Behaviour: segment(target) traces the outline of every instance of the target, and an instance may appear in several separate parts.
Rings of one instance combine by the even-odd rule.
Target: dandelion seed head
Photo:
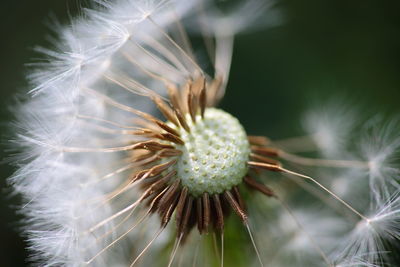
[[[182,128],[182,139],[185,143],[181,149],[183,153],[177,165],[177,175],[182,180],[182,184],[188,188],[191,194],[198,196],[206,192],[210,194],[219,194],[241,183],[243,178],[247,172],[247,162],[249,158],[250,150],[248,140],[243,128],[236,119],[227,113],[217,109],[206,109],[203,121],[198,114],[199,123],[189,122],[190,132],[186,133]]]
[[[388,194],[373,193],[377,206],[368,217],[351,202],[346,202],[349,195],[353,195],[361,180],[346,180],[345,176],[324,185],[325,180],[312,177],[316,167],[352,169],[348,174],[368,172],[372,181],[382,179],[382,183],[370,183],[376,192],[391,192],[396,178],[387,179],[388,174],[398,177],[398,169],[392,160],[399,143],[396,138],[381,149],[365,149],[368,161],[351,161],[354,155],[347,150],[355,118],[349,113],[338,113],[336,107],[326,108],[326,112],[313,112],[304,122],[310,135],[301,139],[317,145],[326,156],[343,157],[338,160],[308,158],[286,151],[266,137],[248,135],[239,121],[228,112],[217,108],[226,91],[232,59],[234,34],[251,29],[250,24],[263,25],[257,21],[269,5],[260,0],[245,1],[226,13],[222,12],[210,1],[162,0],[120,0],[115,2],[96,0],[93,9],[87,9],[67,27],[57,27],[60,37],[52,49],[38,48],[46,59],[33,65],[35,69],[30,76],[32,98],[25,101],[18,110],[17,135],[13,143],[23,151],[15,158],[19,169],[10,180],[15,190],[23,196],[24,203],[21,210],[25,215],[25,231],[34,260],[46,266],[140,266],[173,265],[176,255],[182,255],[182,262],[191,262],[197,253],[187,243],[207,242],[207,233],[212,233],[215,256],[223,262],[225,225],[231,223],[230,214],[241,222],[248,238],[242,243],[252,247],[259,264],[266,258],[287,267],[294,258],[286,255],[306,255],[305,262],[318,266],[323,262],[330,266],[332,262],[376,264],[383,249],[381,238],[399,239],[398,218],[398,196],[393,196],[388,203]],[[302,179],[299,183],[319,201],[339,214],[319,210],[292,212],[288,203],[292,204],[291,196],[299,194],[286,176]],[[359,223],[353,224],[347,238],[338,238],[343,226],[341,215],[358,218]],[[264,209],[263,214],[271,212],[271,223],[252,221],[253,205]],[[271,242],[262,239],[265,235],[254,235],[252,226],[266,226]],[[342,245],[330,259],[327,254],[339,240]],[[269,244],[270,251],[258,246],[260,240]],[[279,182],[261,174],[277,174]],[[281,184],[281,190],[276,192],[268,186]],[[170,257],[163,257],[167,248],[172,248]],[[309,202],[307,197],[302,197],[299,206]],[[161,257],[148,256],[150,250]],[[253,198],[256,192],[263,198]],[[304,168],[304,173],[294,171]],[[191,250],[183,253],[187,246]]]

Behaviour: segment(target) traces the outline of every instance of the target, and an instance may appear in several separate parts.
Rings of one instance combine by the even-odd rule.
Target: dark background
[[[396,117],[400,109],[400,2],[368,0],[357,1],[339,0],[332,1],[316,0],[277,0],[277,5],[284,15],[284,22],[279,26],[271,29],[238,36],[235,46],[231,76],[226,97],[221,106],[240,119],[249,133],[269,135],[274,138],[280,138],[301,134],[300,121],[301,113],[312,105],[323,105],[327,100],[338,96],[349,100],[357,108],[362,107],[367,111],[375,110]],[[18,0],[16,1],[2,1],[0,15],[0,87],[0,124],[1,141],[0,160],[5,160],[7,156],[6,145],[8,136],[12,135],[13,130],[8,124],[13,116],[7,109],[13,103],[15,92],[26,90],[25,74],[26,70],[25,64],[33,61],[35,55],[31,49],[37,45],[46,45],[45,37],[50,31],[46,24],[51,13],[64,22],[68,22],[68,16],[77,12],[78,1],[58,0]],[[12,207],[18,203],[18,198],[9,197],[9,191],[6,186],[6,179],[13,172],[13,168],[3,163],[0,167],[0,187],[2,191],[0,195],[0,266],[24,266],[27,254],[24,249],[26,245],[18,235],[18,216]]]

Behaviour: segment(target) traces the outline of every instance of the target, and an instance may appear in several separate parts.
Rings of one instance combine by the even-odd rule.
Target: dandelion
[[[356,120],[339,119],[331,114],[313,113],[305,120],[310,136],[288,140],[271,140],[266,137],[249,135],[236,117],[216,107],[225,94],[231,61],[234,35],[254,25],[270,5],[262,1],[254,0],[241,4],[226,14],[208,1],[156,0],[120,0],[112,3],[98,0],[95,5],[67,27],[58,27],[61,36],[54,50],[40,49],[47,59],[37,64],[31,77],[33,97],[19,107],[17,146],[24,148],[18,159],[19,169],[10,180],[26,202],[20,209],[26,216],[25,231],[34,262],[44,266],[184,266],[195,265],[238,266],[242,264],[264,266],[383,266],[391,256],[386,244],[398,245],[400,230],[398,226],[400,218],[398,175],[395,158],[400,140],[396,135],[394,123],[366,139],[375,141],[360,142],[359,153],[354,152],[348,137],[353,130],[341,131],[345,125],[349,130]],[[320,147],[323,155],[338,157],[334,159],[307,157],[304,152],[315,151]],[[275,19],[256,24],[266,26],[277,20],[276,12],[268,16]]]

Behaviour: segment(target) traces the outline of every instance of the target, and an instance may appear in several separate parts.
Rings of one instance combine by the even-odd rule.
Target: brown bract
[[[190,124],[195,124],[199,118],[203,119],[206,108],[216,106],[223,94],[219,89],[221,85],[221,79],[217,78],[208,82],[205,77],[200,76],[194,80],[189,79],[181,89],[171,85],[167,85],[169,99],[165,100],[161,97],[153,94],[150,98],[168,122],[164,122],[148,114],[141,112],[134,112],[142,118],[141,125],[146,127],[131,133],[145,139],[135,144],[133,148],[132,161],[140,162],[140,166],[132,175],[129,181],[120,188],[119,192],[133,183],[139,183],[142,192],[139,201],[140,205],[148,205],[151,213],[159,213],[162,228],[170,222],[171,218],[175,213],[177,232],[177,238],[182,239],[196,226],[200,234],[217,231],[222,232],[224,228],[225,217],[232,211],[246,224],[248,219],[245,202],[241,195],[239,186],[235,186],[223,193],[210,195],[207,191],[197,197],[191,195],[187,187],[183,187],[175,169],[177,158],[183,153],[178,147],[185,144],[180,135],[182,131],[190,132]],[[258,191],[269,197],[275,197],[273,191],[252,177],[256,173],[251,169],[262,169],[272,171],[281,171],[279,161],[272,158],[278,156],[277,150],[267,146],[271,143],[268,138],[261,136],[247,136],[252,150],[248,164],[250,168],[249,172],[243,180],[248,189]],[[189,125],[188,119],[192,121]],[[168,126],[172,124],[175,128]]]

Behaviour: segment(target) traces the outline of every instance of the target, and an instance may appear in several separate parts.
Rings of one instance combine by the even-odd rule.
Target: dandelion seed
[[[371,218],[352,203],[344,199],[313,173],[316,168],[356,170],[379,177],[385,160],[379,159],[358,160],[309,158],[285,148],[303,140],[332,152],[340,140],[328,126],[321,132],[289,141],[271,141],[266,137],[248,135],[239,120],[217,106],[225,94],[231,62],[234,34],[246,28],[267,6],[263,1],[253,0],[239,6],[230,14],[224,15],[208,1],[178,1],[121,0],[114,3],[98,0],[96,9],[86,11],[86,17],[75,21],[71,27],[63,29],[58,52],[43,51],[50,60],[32,75],[34,98],[21,107],[19,143],[26,148],[20,160],[22,167],[11,179],[15,189],[23,195],[27,203],[23,210],[28,219],[26,229],[36,260],[47,266],[114,266],[118,264],[125,266],[171,266],[177,262],[186,266],[200,262],[207,266],[228,264],[232,233],[225,230],[232,226],[232,213],[243,226],[234,230],[235,234],[245,233],[245,251],[257,259],[257,265],[262,266],[279,261],[278,242],[262,247],[270,233],[263,234],[267,225],[272,230],[281,213],[287,212],[294,223],[294,231],[301,245],[289,238],[292,250],[306,248],[315,252],[310,254],[309,266],[353,266],[363,263],[373,267],[380,258],[363,256],[381,253],[380,239],[398,240],[398,193],[382,204],[386,195],[379,194],[378,211]],[[335,216],[354,224],[355,237],[341,248],[340,256],[329,257],[332,249],[319,242],[318,234],[309,231],[318,216],[304,224],[291,208],[290,195],[295,193],[300,184],[314,196],[317,203],[328,203],[331,210],[327,218]],[[208,65],[199,59],[192,39],[191,34],[200,34],[204,42],[201,52],[209,56]],[[279,214],[271,223],[257,221],[261,214],[270,212]],[[372,197],[384,183],[370,183],[372,187]],[[208,235],[212,237],[213,253],[207,253]],[[293,234],[292,228],[286,227],[281,236]],[[385,157],[398,147],[391,146],[384,152]],[[279,176],[279,182],[274,182],[266,176]],[[366,234],[367,246],[360,237],[359,232]],[[397,186],[386,187],[382,190],[387,193]],[[330,224],[325,223],[316,229],[326,229]],[[391,174],[398,174],[398,170],[390,166]],[[339,121],[332,121],[333,127],[338,127]],[[254,208],[263,209],[258,214]]]

